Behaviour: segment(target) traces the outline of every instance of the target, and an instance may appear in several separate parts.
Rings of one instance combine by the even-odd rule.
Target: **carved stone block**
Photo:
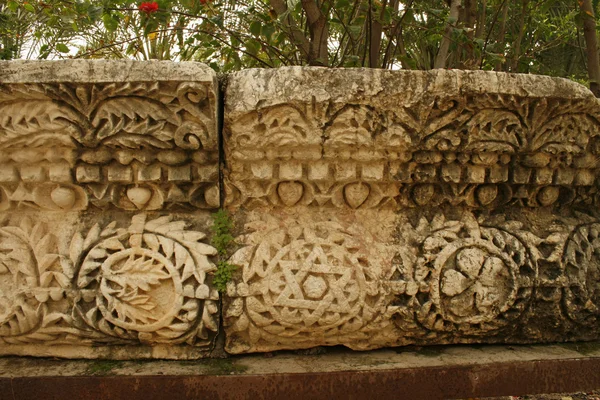
[[[600,141],[600,104],[586,88],[564,79],[474,71],[409,71],[353,70],[293,67],[274,70],[252,70],[231,74],[227,90],[224,127],[226,206],[236,215],[240,232],[237,251],[229,262],[240,266],[223,308],[228,352],[239,353],[342,344],[360,350],[404,344],[486,343],[516,343],[600,339],[600,265],[598,259],[600,226],[598,180]]]
[[[0,62],[0,354],[100,358],[199,358],[211,351],[219,327],[218,294],[211,284],[216,249],[210,245],[210,210],[219,207],[217,108],[219,94],[215,75],[208,67],[195,63],[106,61]]]
[[[151,210],[167,209],[176,211],[219,208],[219,203],[213,192],[218,190],[218,139],[216,118],[218,90],[216,76],[208,67],[193,63],[178,64],[161,62],[101,61],[20,62],[16,61],[0,64],[0,184],[0,208],[5,209],[34,209],[67,211],[92,209]]]

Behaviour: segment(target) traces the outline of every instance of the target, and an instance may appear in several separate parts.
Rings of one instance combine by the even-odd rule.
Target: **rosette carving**
[[[463,332],[469,335],[484,335],[503,329],[521,317],[529,302],[537,279],[537,267],[531,252],[530,234],[520,231],[520,224],[512,221],[505,226],[483,226],[470,214],[465,214],[461,220],[448,220],[442,215],[436,216],[431,223],[423,222],[418,227],[420,245],[417,256],[403,267],[402,275],[408,280],[401,291],[415,298],[409,303],[416,311],[415,316],[420,325],[429,330],[440,332]],[[519,237],[511,231],[519,231]],[[525,241],[520,236],[529,237]],[[418,279],[414,284],[411,279]]]

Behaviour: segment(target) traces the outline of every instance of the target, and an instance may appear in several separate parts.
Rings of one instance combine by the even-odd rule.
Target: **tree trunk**
[[[294,43],[300,52],[303,59],[309,62],[309,49],[310,45],[308,39],[304,36],[304,32],[298,26],[289,14],[287,4],[285,0],[270,0],[270,3],[277,16],[287,15],[282,22],[289,32],[288,34],[291,39],[292,43]]]
[[[445,31],[444,36],[441,41],[440,48],[438,53],[434,64],[434,68],[445,68],[448,56],[449,49],[452,38],[453,30],[455,27],[458,20],[459,15],[459,11],[463,0],[452,0],[450,4],[450,12]]]
[[[327,47],[328,41],[329,29],[328,20],[322,12],[318,4],[313,0],[301,0],[302,7],[306,13],[307,21],[310,34],[309,63],[311,65],[324,66],[329,66],[328,45]]]
[[[510,67],[510,72],[518,72],[518,64],[520,56],[521,50],[521,45],[525,31],[525,17],[527,13],[529,0],[522,0],[522,8],[521,13],[519,17],[518,33],[518,37],[514,45],[514,51],[511,62]]]
[[[464,58],[461,64],[461,69],[472,69],[475,67],[476,63],[474,52],[474,45],[473,40],[475,36],[475,28],[477,20],[477,0],[464,0],[464,5],[460,13],[459,19],[461,27],[464,27],[467,40],[464,46],[465,51]]]
[[[578,0],[583,17],[584,36],[586,44],[587,62],[588,72],[590,83],[590,89],[596,97],[600,97],[600,63],[598,51],[598,41],[596,31],[596,23],[592,0]]]
[[[482,3],[482,7],[480,12],[478,9],[477,18],[477,24],[476,28],[475,37],[478,39],[482,39],[484,36],[485,31],[486,27],[487,7],[487,0],[483,0]]]
[[[374,19],[372,23],[370,35],[369,58],[369,66],[372,68],[379,68],[379,62],[383,29],[383,26],[381,22],[383,19],[385,11],[387,4],[387,0],[384,0],[382,6],[379,18]]]
[[[505,45],[504,40],[505,42],[506,28],[506,22],[508,14],[509,5],[510,1],[505,1],[503,7],[502,11],[502,15],[500,23],[500,28],[497,40],[497,45],[502,47],[502,53],[504,56],[505,50]],[[498,60],[495,64],[494,71],[503,71],[502,65],[503,65],[502,61]]]
[[[477,10],[477,18],[475,34],[475,38],[479,43],[483,42],[486,30],[487,5],[487,0],[483,0],[481,6],[482,6],[480,10]],[[475,61],[474,69],[476,66],[480,66],[484,56],[483,51],[485,50],[480,47]]]

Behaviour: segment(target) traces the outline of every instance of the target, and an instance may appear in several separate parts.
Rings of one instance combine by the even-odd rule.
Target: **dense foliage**
[[[285,65],[312,65],[419,69],[444,68],[479,69],[537,73],[569,77],[580,80],[587,80],[586,44],[583,31],[585,17],[596,19],[582,11],[583,1],[563,0],[258,0],[161,0],[153,3],[127,0],[72,0],[14,1],[0,0],[0,57],[4,59],[23,58],[118,58],[194,60],[209,63],[215,70],[225,72],[247,67],[273,67]],[[597,0],[592,5],[598,11]]]

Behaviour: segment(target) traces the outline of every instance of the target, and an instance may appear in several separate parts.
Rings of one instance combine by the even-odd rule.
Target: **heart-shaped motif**
[[[304,191],[304,187],[300,182],[294,181],[288,181],[286,182],[282,182],[278,184],[277,192],[282,202],[287,206],[292,206],[299,202],[302,197]]]
[[[413,188],[412,193],[413,201],[418,205],[422,206],[426,205],[433,199],[435,192],[435,187],[431,184],[419,184]]]
[[[65,187],[57,187],[51,192],[50,196],[52,201],[59,207],[65,210],[69,210],[75,205],[76,199],[76,195],[73,189]]]
[[[365,202],[368,197],[370,193],[370,188],[368,185],[361,182],[354,183],[350,183],[344,187],[344,196],[347,203],[351,208],[355,209],[361,206]]]
[[[497,198],[498,194],[498,188],[496,185],[492,185],[488,184],[489,185],[482,185],[477,188],[476,193],[477,199],[481,205],[486,206],[491,204]]]
[[[218,186],[215,185],[207,189],[204,194],[205,200],[208,206],[216,208],[218,208],[220,204],[220,194]]]
[[[538,192],[537,197],[538,202],[543,206],[549,206],[555,203],[559,198],[560,194],[560,190],[555,186],[548,186],[543,188]]]
[[[150,189],[141,187],[132,187],[127,190],[127,197],[138,209],[142,209],[150,200],[152,196],[152,192]]]

